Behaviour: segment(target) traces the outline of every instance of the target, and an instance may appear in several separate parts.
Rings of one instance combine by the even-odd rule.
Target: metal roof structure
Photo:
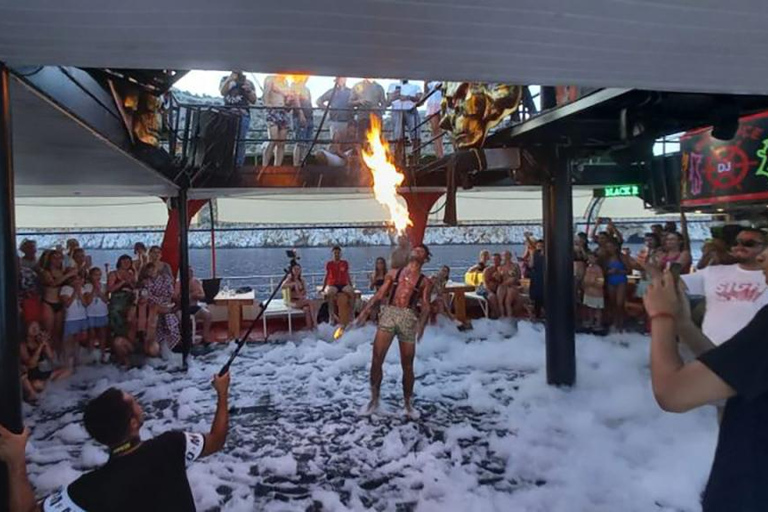
[[[150,69],[242,69],[269,72],[301,72],[322,75],[397,77],[421,77],[444,80],[505,81],[528,84],[597,86],[728,93],[764,93],[768,58],[767,14],[763,0],[714,1],[580,0],[479,0],[475,2],[414,0],[286,0],[278,2],[179,0],[153,1],[81,0],[62,2],[27,0],[0,3],[0,60],[12,65],[58,65]]]

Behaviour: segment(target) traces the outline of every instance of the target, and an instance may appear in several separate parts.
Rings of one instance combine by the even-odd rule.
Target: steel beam
[[[184,368],[187,366],[187,359],[191,349],[192,341],[190,309],[189,284],[189,253],[188,236],[189,226],[187,196],[187,187],[182,185],[177,199],[177,203],[179,219],[179,235],[180,239],[179,250],[179,268],[181,312],[181,337]]]
[[[558,149],[553,149],[551,163],[549,167],[550,175],[543,187],[543,205],[545,252],[545,290],[544,304],[546,315],[546,363],[548,384],[572,386],[576,378],[575,355],[575,302],[573,260],[573,228],[571,166],[569,157]]]
[[[18,266],[15,233],[14,202],[14,180],[11,123],[10,86],[9,69],[0,61],[0,423],[10,430],[16,432],[21,432],[23,428],[22,422],[19,348],[20,342],[20,330],[18,302]],[[7,510],[9,497],[5,465],[0,462],[0,509]]]

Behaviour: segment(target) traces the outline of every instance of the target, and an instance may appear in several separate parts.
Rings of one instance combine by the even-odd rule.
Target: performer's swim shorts
[[[268,124],[275,125],[281,128],[287,128],[290,123],[289,111],[285,109],[279,108],[273,109],[267,109],[267,120]]]
[[[400,342],[411,343],[415,343],[416,341],[418,319],[413,309],[396,307],[388,305],[383,305],[381,311],[379,318],[378,328],[382,330],[393,334],[397,336]]]

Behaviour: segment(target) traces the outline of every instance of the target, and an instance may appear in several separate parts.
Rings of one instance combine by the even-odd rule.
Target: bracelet
[[[650,316],[649,319],[651,322],[656,319],[661,318],[668,318],[674,320],[675,318],[676,317],[672,314],[667,312],[660,312]]]

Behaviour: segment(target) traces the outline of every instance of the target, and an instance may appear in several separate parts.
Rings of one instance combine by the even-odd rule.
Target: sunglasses
[[[737,239],[734,245],[737,246],[741,246],[747,248],[751,248],[760,247],[764,245],[764,244],[756,240],[741,240]]]

